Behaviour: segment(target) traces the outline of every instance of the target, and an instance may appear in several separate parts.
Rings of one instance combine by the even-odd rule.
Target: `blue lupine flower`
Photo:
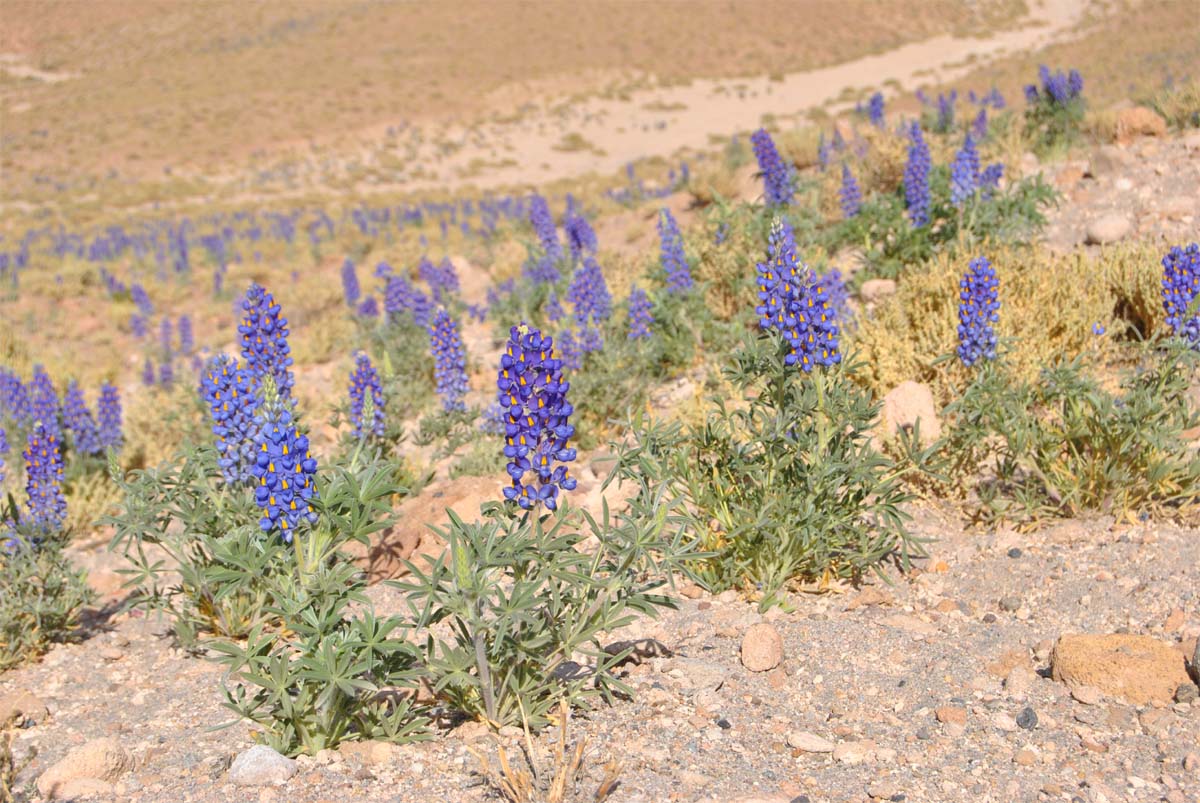
[[[122,412],[120,400],[117,388],[109,383],[102,383],[97,409],[99,441],[102,449],[110,449],[119,450],[123,442],[122,427]]]
[[[1095,322],[1092,326],[1092,333],[1097,336],[1103,336],[1106,332],[1106,328],[1099,322]]]
[[[0,368],[0,416],[17,426],[28,423],[32,420],[32,410],[26,389],[19,376],[5,368]]]
[[[598,325],[607,320],[611,313],[611,297],[601,268],[595,258],[588,256],[576,271],[567,291],[567,299],[574,307],[574,315],[578,324],[583,328],[590,321]]]
[[[347,258],[344,262],[341,271],[341,277],[344,295],[347,305],[353,310],[358,303],[361,295],[361,288],[359,282],[355,263],[351,260]]]
[[[596,235],[586,218],[578,210],[572,209],[567,212],[564,221],[564,227],[573,261],[577,262],[585,257],[596,253],[598,246]]]
[[[981,108],[971,126],[971,133],[978,139],[982,140],[986,138],[989,130],[989,121],[986,108]]]
[[[919,228],[929,224],[930,197],[929,176],[931,168],[930,150],[924,138],[919,124],[914,121],[909,132],[911,140],[903,180],[906,204],[912,225]]]
[[[418,325],[424,327],[428,326],[432,306],[430,300],[405,277],[400,275],[390,275],[387,280],[384,293],[384,309],[390,319],[409,317]]]
[[[1003,163],[993,163],[984,169],[979,176],[979,185],[983,199],[987,200],[998,187],[999,182],[1003,175]]]
[[[555,291],[551,290],[548,295],[545,308],[547,319],[551,322],[556,323],[562,319],[565,313]]]
[[[558,282],[560,275],[556,260],[545,253],[535,258],[528,259],[523,267],[523,273],[531,284],[554,284]]]
[[[580,338],[578,342],[581,352],[585,354],[602,350],[604,345],[603,335],[599,327],[589,325],[582,327]]]
[[[50,431],[39,422],[35,424],[29,435],[24,456],[26,470],[27,510],[27,521],[30,526],[44,533],[51,533],[60,530],[65,520],[67,511],[66,501],[62,491],[63,465],[57,434]]]
[[[493,402],[484,409],[479,426],[479,431],[485,434],[496,436],[503,436],[505,432],[505,427],[507,416],[507,409],[497,402]]]
[[[781,157],[769,133],[760,127],[751,137],[754,153],[764,180],[764,199],[767,206],[790,205],[793,199],[792,173]]]
[[[951,186],[951,200],[954,205],[961,208],[964,203],[975,194],[979,187],[980,171],[980,164],[978,152],[975,146],[972,136],[968,133],[962,148],[958,152],[951,166],[950,182]]]
[[[160,324],[160,347],[162,351],[164,360],[169,362],[173,355],[173,327],[170,318],[164,317]]]
[[[241,352],[248,370],[260,379],[268,376],[273,377],[280,399],[289,399],[294,380],[290,369],[293,363],[288,342],[288,320],[280,316],[281,308],[275,302],[271,293],[256,283],[251,285],[242,304],[244,313],[242,323],[238,328],[241,342]]]
[[[523,323],[510,329],[510,337],[501,358],[498,380],[498,401],[506,410],[504,455],[508,458],[507,471],[512,480],[511,486],[504,489],[504,497],[529,511],[540,503],[550,510],[556,510],[558,490],[573,490],[577,481],[568,474],[566,464],[576,459],[576,451],[566,445],[575,432],[568,419],[574,410],[567,398],[570,384],[563,379],[561,361],[555,358],[552,338],[543,338],[540,331]]]
[[[137,313],[133,313],[130,318],[130,326],[132,335],[137,339],[141,340],[145,338],[147,334],[147,329],[148,323],[145,317]]]
[[[363,300],[359,305],[357,311],[359,316],[367,318],[374,318],[379,316],[379,306],[376,298],[372,295]]]
[[[268,533],[277,528],[284,542],[292,543],[294,530],[303,522],[315,523],[318,517],[312,503],[317,494],[313,479],[317,469],[317,462],[310,454],[308,437],[298,433],[289,411],[283,405],[274,405],[272,409],[258,417],[259,432],[255,438],[255,458],[250,470],[255,482],[255,502],[264,514],[258,523],[263,532]]]
[[[1025,89],[1026,99],[1031,105],[1043,102],[1054,105],[1065,106],[1082,96],[1083,80],[1081,75],[1078,71],[1073,69],[1066,74],[1059,70],[1052,73],[1046,65],[1040,65],[1039,70],[1039,77],[1041,84],[1041,92],[1036,85],[1027,85]]]
[[[957,99],[957,91],[952,89],[948,95],[940,93],[937,100],[937,119],[936,130],[940,132],[948,132],[953,128],[955,115],[955,107]]]
[[[418,266],[418,273],[421,279],[425,281],[431,289],[434,301],[441,304],[448,295],[459,292],[460,286],[457,272],[449,258],[445,258],[437,265],[423,256]]]
[[[628,339],[635,339],[649,338],[651,334],[650,327],[653,322],[651,311],[652,305],[647,293],[635,285],[631,290],[628,301]]]
[[[5,478],[5,463],[4,458],[8,450],[8,443],[5,429],[0,426],[0,487],[3,483]]]
[[[191,355],[194,349],[194,335],[190,316],[185,314],[180,316],[177,326],[179,336],[180,352],[185,355]]]
[[[466,410],[464,398],[468,390],[468,380],[466,372],[466,356],[463,342],[456,323],[445,309],[439,308],[429,329],[431,341],[431,353],[435,362],[435,380],[437,392],[442,398],[445,411]]]
[[[868,116],[871,123],[876,126],[882,128],[885,122],[884,115],[884,98],[881,92],[876,92],[871,97],[868,103]]]
[[[841,132],[841,129],[835,126],[833,136],[831,142],[833,151],[837,153],[841,153],[845,151],[846,147],[846,142]]]
[[[144,318],[149,318],[153,313],[153,307],[147,292],[140,283],[135,283],[130,287],[131,298]]]
[[[1163,260],[1162,296],[1167,325],[1173,334],[1184,339],[1194,348],[1200,349],[1200,261],[1200,244],[1192,243],[1185,247],[1173,246]]]
[[[779,221],[773,225],[771,238],[772,252],[767,261],[757,265],[760,304],[756,307],[760,328],[774,331],[784,337],[790,346],[785,361],[786,365],[797,365],[807,373],[816,365],[828,366],[840,362],[838,335],[839,329],[825,288],[817,283],[811,271],[796,259],[794,247]]]
[[[172,386],[174,381],[174,370],[173,363],[169,361],[164,361],[159,368],[159,382],[161,386],[168,388]]]
[[[673,293],[684,293],[693,287],[693,280],[684,247],[684,241],[676,221],[669,209],[665,208],[661,209],[658,221],[658,230],[660,238],[660,262],[666,273],[668,290]]]
[[[359,353],[356,357],[355,370],[351,373],[349,390],[350,404],[350,421],[354,427],[353,436],[361,440],[368,436],[382,437],[385,433],[385,403],[381,381],[377,371],[365,353]],[[371,401],[371,420],[365,420],[366,407],[365,403],[368,396]]]
[[[218,463],[228,484],[235,484],[251,480],[251,465],[255,458],[255,437],[258,431],[255,415],[261,402],[258,396],[258,376],[247,369],[239,366],[229,355],[221,354],[210,360],[202,376],[201,393],[210,410],[218,455]]]
[[[49,376],[41,365],[34,365],[32,380],[30,384],[30,404],[31,416],[34,422],[40,422],[45,428],[48,434],[55,436],[56,442],[61,433],[59,419],[59,399]]]
[[[143,365],[141,377],[144,386],[151,387],[155,384],[157,377],[153,361],[148,355]]]
[[[562,258],[563,252],[553,218],[546,199],[538,194],[533,194],[530,199],[529,220],[541,246],[544,255],[549,258],[551,266]]]
[[[82,391],[75,380],[68,383],[64,398],[63,409],[64,426],[72,433],[74,450],[80,455],[94,455],[102,453],[103,449],[96,423],[87,405]]]
[[[822,131],[819,135],[817,153],[818,161],[822,171],[826,170],[833,160],[832,149],[827,142]]]
[[[843,163],[842,184],[839,193],[840,205],[845,218],[849,219],[858,215],[861,208],[862,195],[857,182],[847,164]]]
[[[833,268],[825,273],[817,276],[815,281],[821,292],[827,300],[835,321],[848,322],[852,313],[849,305],[850,293],[845,281],[839,269]]]
[[[577,340],[572,329],[568,328],[561,331],[558,338],[558,349],[563,368],[573,371],[581,369],[584,353]]]
[[[999,319],[998,282],[995,271],[988,259],[981,256],[971,261],[967,272],[960,281],[960,294],[958,335],[960,343],[957,352],[964,365],[970,366],[982,359],[990,360],[996,357],[997,339],[993,326]]]

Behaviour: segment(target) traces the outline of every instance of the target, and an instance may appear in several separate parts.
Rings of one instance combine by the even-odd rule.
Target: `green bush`
[[[1100,510],[1121,518],[1160,512],[1180,512],[1200,501],[1200,455],[1183,434],[1200,423],[1187,397],[1190,379],[1196,375],[1197,355],[1183,344],[1169,341],[1157,348],[1147,348],[1137,368],[1114,393],[1086,371],[1082,358],[1060,362],[1042,371],[1034,381],[1020,381],[1007,373],[1003,364],[984,366],[962,396],[946,409],[949,429],[942,447],[954,475],[973,487],[978,503],[975,516],[982,520],[1028,522],[1048,516],[1072,516],[1086,510]]]
[[[905,567],[912,556],[921,554],[920,542],[907,532],[901,504],[908,498],[901,490],[894,463],[872,447],[870,433],[877,419],[878,405],[849,379],[855,368],[847,364],[807,374],[787,365],[772,339],[748,339],[725,376],[743,396],[736,401],[718,397],[706,421],[698,425],[634,425],[635,454],[646,461],[652,475],[683,500],[690,525],[702,535],[701,546],[713,555],[699,563],[695,573],[712,589],[740,588],[758,593],[763,608],[780,603],[782,593],[796,580],[834,577],[857,578],[892,558]]]
[[[82,608],[94,599],[94,594],[86,582],[84,572],[75,569],[63,553],[60,541],[52,538],[33,541],[13,531],[9,543],[0,543],[0,672],[42,655],[52,643],[69,640],[78,629],[78,618]]]
[[[418,649],[403,636],[407,626],[399,619],[378,619],[370,609],[362,574],[339,550],[351,541],[366,543],[369,536],[391,523],[391,499],[400,493],[388,464],[371,460],[355,470],[338,468],[319,486],[319,524],[295,532],[285,570],[272,573],[264,583],[277,630],[257,622],[243,643],[221,639],[209,645],[228,669],[232,684],[225,687],[227,707],[264,728],[258,738],[283,754],[314,753],[345,741],[374,739],[402,742],[426,737],[427,716],[413,703],[417,686]],[[353,615],[352,605],[367,605],[367,610]],[[275,536],[259,536],[261,540],[280,540]]]
[[[606,653],[600,640],[602,634],[630,623],[635,615],[674,605],[660,590],[693,554],[682,520],[669,500],[652,492],[644,476],[626,475],[640,484],[629,511],[611,519],[606,505],[601,520],[560,507],[554,515],[514,515],[499,504],[485,507],[483,520],[469,523],[451,513],[449,525],[438,532],[447,540],[447,551],[427,569],[410,565],[412,579],[396,585],[407,593],[415,626],[429,631],[424,651],[424,671],[435,692],[458,711],[498,727],[508,724],[540,729],[561,700],[576,708],[632,692],[612,671],[627,655]],[[575,662],[579,656],[586,656],[587,666]]]

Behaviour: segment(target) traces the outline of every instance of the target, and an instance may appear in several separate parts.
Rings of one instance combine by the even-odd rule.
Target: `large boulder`
[[[1170,703],[1179,685],[1189,682],[1183,654],[1173,646],[1149,636],[1129,634],[1083,634],[1062,636],[1055,645],[1051,658],[1052,677],[1073,689],[1089,685],[1110,696],[1120,698],[1133,704]]]

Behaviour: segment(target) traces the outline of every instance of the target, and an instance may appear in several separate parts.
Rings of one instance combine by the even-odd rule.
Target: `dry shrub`
[[[1151,102],[1152,107],[1165,118],[1169,125],[1174,128],[1200,127],[1200,79],[1193,79],[1163,90],[1156,94]]]
[[[1009,367],[1018,379],[1032,379],[1041,368],[1090,348],[1111,357],[1120,338],[1155,332],[1161,325],[1162,315],[1157,293],[1161,274],[1159,250],[1147,245],[1130,245],[1107,250],[1093,261],[1082,254],[1054,255],[1042,249],[980,249],[990,257],[999,277],[1001,309],[997,329]],[[953,353],[957,345],[959,282],[969,259],[941,254],[922,269],[907,273],[895,294],[860,319],[858,329],[846,337],[851,348],[857,350],[865,365],[858,379],[880,395],[909,379],[930,384],[938,401],[947,403],[968,378],[957,358],[934,364],[940,356]],[[1103,337],[1093,334],[1093,325],[1099,323],[1108,331]]]
[[[803,128],[785,130],[772,136],[783,159],[801,169],[813,166],[818,163],[818,149],[821,133],[819,127],[807,126]]]

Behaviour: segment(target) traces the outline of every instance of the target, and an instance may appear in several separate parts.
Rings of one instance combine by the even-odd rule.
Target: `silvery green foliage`
[[[540,728],[561,699],[579,708],[633,693],[613,670],[627,655],[605,653],[601,637],[643,615],[674,604],[665,589],[696,555],[678,506],[650,485],[634,459],[627,456],[609,482],[630,480],[639,486],[628,511],[613,517],[606,506],[599,520],[563,505],[552,514],[515,516],[498,504],[487,507],[481,520],[469,523],[451,513],[449,525],[439,531],[448,544],[445,553],[427,569],[411,565],[412,579],[396,584],[408,593],[415,627],[428,629],[423,670],[435,692],[455,709],[498,726],[519,725]]]
[[[1089,372],[1081,358],[1060,361],[1029,382],[1016,380],[1005,371],[1002,361],[986,364],[959,398],[945,412],[950,427],[943,446],[950,470],[972,486],[978,500],[977,517],[983,520],[1029,521],[1050,516],[1072,516],[1086,510],[1103,510],[1119,517],[1169,511],[1200,500],[1200,455],[1190,448],[1184,433],[1200,424],[1200,417],[1187,399],[1189,383],[1197,372],[1197,355],[1176,338],[1144,349],[1138,367],[1125,379],[1117,393],[1107,389]]]
[[[132,589],[131,603],[167,618],[179,643],[190,647],[205,636],[243,637],[257,626],[273,621],[267,584],[270,577],[284,569],[289,549],[278,537],[264,536],[257,524],[259,514],[249,490],[226,484],[212,447],[188,448],[166,465],[131,472],[130,476],[117,478],[125,494],[120,511],[104,522],[115,527],[110,549],[120,551],[130,564],[126,586]]]
[[[353,540],[366,544],[369,536],[391,524],[391,499],[401,491],[394,483],[392,467],[381,461],[353,461],[350,468],[339,467],[321,478],[318,525],[295,534],[292,555],[284,570],[272,574],[265,583],[274,624],[257,623],[243,641],[221,640],[209,645],[228,669],[225,691],[229,709],[263,727],[262,740],[283,754],[313,754],[346,741],[374,739],[403,742],[424,738],[428,719],[412,702],[417,684],[418,648],[403,636],[409,625],[402,618],[376,618],[364,593],[365,579],[340,550]],[[351,605],[364,606],[365,610],[352,612]]]
[[[96,596],[88,585],[83,572],[75,568],[63,553],[60,538],[40,538],[36,542],[13,530],[5,531],[0,526],[0,671],[4,671],[46,651],[53,642],[68,640],[77,628],[79,611]],[[0,519],[4,512],[4,505],[0,503]]]
[[[706,421],[695,426],[634,424],[635,452],[647,465],[648,474],[686,502],[683,508],[693,530],[701,535],[701,547],[712,553],[697,574],[712,589],[740,588],[759,592],[763,608],[777,604],[792,581],[832,576],[855,578],[892,560],[906,567],[911,557],[922,555],[921,543],[904,528],[907,516],[899,506],[909,498],[900,487],[895,464],[871,446],[871,432],[877,420],[878,405],[850,379],[855,366],[842,364],[805,373],[785,364],[786,347],[778,337],[763,337],[747,341],[724,376],[743,396],[734,402],[718,396]]]

